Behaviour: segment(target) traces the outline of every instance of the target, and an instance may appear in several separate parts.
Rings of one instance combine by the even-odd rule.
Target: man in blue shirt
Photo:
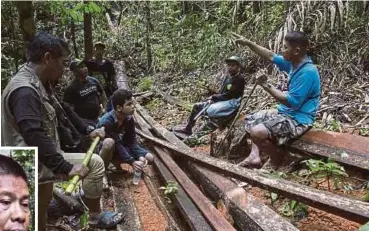
[[[273,62],[280,70],[288,73],[289,78],[287,91],[283,92],[272,86],[268,82],[268,78],[266,74],[262,72],[258,73],[256,81],[259,85],[276,99],[280,103],[277,110],[266,110],[257,112],[246,117],[245,122],[245,129],[250,135],[252,142],[252,149],[250,154],[245,160],[240,163],[241,166],[261,166],[261,161],[259,153],[259,148],[263,150],[270,157],[268,161],[264,166],[276,170],[283,159],[283,151],[281,146],[292,140],[296,139],[306,132],[313,124],[319,105],[319,101],[321,89],[320,84],[320,78],[318,70],[307,55],[307,51],[309,43],[307,36],[301,32],[289,32],[285,37],[285,50],[283,55],[278,55],[271,51],[254,43],[239,35],[233,34],[236,38],[235,43],[248,46],[250,49],[265,59]]]
[[[114,149],[116,156],[113,156],[113,164],[119,169],[120,168],[119,164],[123,162],[131,165],[136,170],[142,170],[145,164],[152,162],[154,158],[153,155],[139,145],[136,138],[135,127],[133,116],[134,108],[132,96],[132,92],[122,89],[118,89],[113,93],[112,98],[113,110],[104,114],[99,120],[97,127],[105,127],[106,137],[111,138],[115,141],[115,145]],[[108,161],[110,162],[110,158],[101,157],[105,162]],[[106,165],[110,163],[105,163]]]

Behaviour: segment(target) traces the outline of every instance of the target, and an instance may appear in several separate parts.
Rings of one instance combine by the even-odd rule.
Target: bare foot
[[[238,166],[246,167],[246,168],[250,167],[250,168],[254,167],[258,168],[256,167],[261,167],[262,163],[261,164],[261,159],[258,157],[247,157],[247,158],[238,164]]]

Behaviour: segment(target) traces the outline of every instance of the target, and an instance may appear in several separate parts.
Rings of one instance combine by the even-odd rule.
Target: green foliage
[[[276,202],[278,198],[278,194],[271,192],[270,194],[271,204],[273,207],[275,202]]]
[[[12,150],[11,153],[11,157],[19,163],[21,164],[27,175],[28,180],[28,184],[30,195],[30,201],[29,205],[30,205],[31,216],[30,229],[28,230],[32,231],[35,230],[35,222],[34,224],[35,218],[35,151],[33,150]]]
[[[364,198],[364,201],[369,202],[369,183],[367,183],[367,187],[365,188],[367,188],[367,192]]]
[[[137,88],[139,92],[148,91],[146,90],[151,90],[152,86],[153,86],[153,82],[154,82],[152,77],[148,76],[148,77],[141,78],[139,83],[138,84]]]
[[[162,100],[158,98],[155,98],[152,100],[146,105],[145,106],[147,109],[152,110],[155,108],[157,108],[163,105],[163,101]]]
[[[359,230],[360,231],[369,231],[369,222],[367,222],[367,223],[360,227]]]
[[[84,213],[80,218],[80,227],[83,228],[88,226],[89,216],[89,211],[85,211]]]
[[[341,124],[338,120],[332,119],[333,120],[329,121],[328,125],[327,130],[338,132],[340,132],[342,130],[341,125]]]
[[[168,201],[170,203],[172,202],[170,198],[172,195],[176,195],[178,192],[178,185],[177,183],[172,181],[168,181],[167,185],[164,188],[164,186],[159,188],[160,190],[164,190],[164,196]]]
[[[348,176],[343,167],[341,166],[337,163],[330,159],[328,159],[326,163],[320,160],[308,159],[310,160],[303,161],[301,162],[306,164],[309,169],[310,172],[308,176],[310,177],[319,178],[325,178],[328,182],[328,188],[330,191],[330,179],[333,179],[335,188],[338,188],[338,183],[339,185],[342,176]]]
[[[295,216],[302,217],[306,217],[308,213],[307,207],[306,205],[301,203],[294,200],[290,200],[290,201],[285,202],[281,210],[282,214],[287,217]]]

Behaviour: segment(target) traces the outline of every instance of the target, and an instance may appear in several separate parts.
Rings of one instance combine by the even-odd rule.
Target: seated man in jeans
[[[245,82],[243,74],[240,73],[241,69],[241,62],[240,58],[236,56],[233,56],[225,60],[227,64],[228,70],[228,74],[225,78],[221,87],[220,93],[212,95],[207,102],[201,102],[194,104],[192,111],[188,119],[188,121],[185,127],[181,129],[173,128],[177,132],[181,132],[188,135],[192,135],[192,129],[195,124],[195,118],[198,113],[207,106],[206,112],[209,117],[220,117],[229,115],[239,107],[239,102],[243,95]]]
[[[119,170],[120,168],[119,163],[127,163],[137,170],[142,170],[145,164],[153,161],[153,155],[139,145],[136,138],[134,119],[133,118],[134,108],[132,96],[131,92],[123,89],[119,89],[113,93],[112,98],[113,110],[103,115],[99,120],[97,127],[105,127],[107,139],[112,138],[115,142],[114,152],[116,154],[113,158],[113,163]],[[108,166],[112,157],[107,156],[103,158],[106,166]]]
[[[75,175],[79,175],[83,179],[82,186],[84,193],[83,200],[89,210],[89,226],[100,229],[112,228],[122,221],[123,213],[101,211],[100,200],[102,194],[103,174],[105,170],[103,161],[99,155],[94,154],[86,168],[82,163],[86,153],[65,153],[61,150],[60,137],[58,131],[58,123],[55,106],[60,104],[53,92],[51,84],[62,76],[69,53],[68,46],[66,42],[48,33],[40,32],[30,42],[27,48],[28,61],[9,82],[2,94],[1,144],[5,146],[27,146],[38,147],[39,170],[38,175],[39,182],[38,201],[38,231],[46,231],[48,205],[52,197],[53,187],[53,182],[68,179]],[[86,127],[84,135],[93,138],[97,136],[105,137],[104,129],[90,130]]]
[[[287,92],[283,92],[274,87],[269,84],[265,73],[259,73],[256,82],[279,102],[278,110],[270,110],[260,111],[245,117],[245,129],[250,134],[252,142],[252,149],[250,154],[245,160],[240,163],[241,166],[261,166],[261,161],[259,153],[259,148],[263,150],[270,157],[265,166],[274,170],[276,170],[283,159],[283,150],[281,146],[305,133],[313,125],[319,104],[319,100],[321,91],[319,71],[307,55],[307,51],[309,43],[307,36],[301,32],[289,32],[285,37],[285,50],[283,56],[278,55],[267,49],[258,45],[239,35],[233,34],[237,38],[235,42],[243,45],[247,45],[250,49],[265,59],[274,63],[280,70],[288,73],[289,77]]]

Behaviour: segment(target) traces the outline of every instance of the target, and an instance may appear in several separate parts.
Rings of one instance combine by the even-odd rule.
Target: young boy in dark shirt
[[[113,157],[115,163],[128,163],[136,170],[142,170],[145,164],[153,161],[154,158],[152,154],[138,144],[136,137],[134,120],[132,115],[134,112],[134,106],[131,92],[123,89],[118,89],[112,96],[112,102],[114,109],[111,111],[104,114],[99,121],[97,127],[105,127],[106,137],[112,138],[115,142],[115,152],[116,156]],[[111,161],[103,157],[101,157],[106,161]],[[106,166],[109,163],[105,163]]]

